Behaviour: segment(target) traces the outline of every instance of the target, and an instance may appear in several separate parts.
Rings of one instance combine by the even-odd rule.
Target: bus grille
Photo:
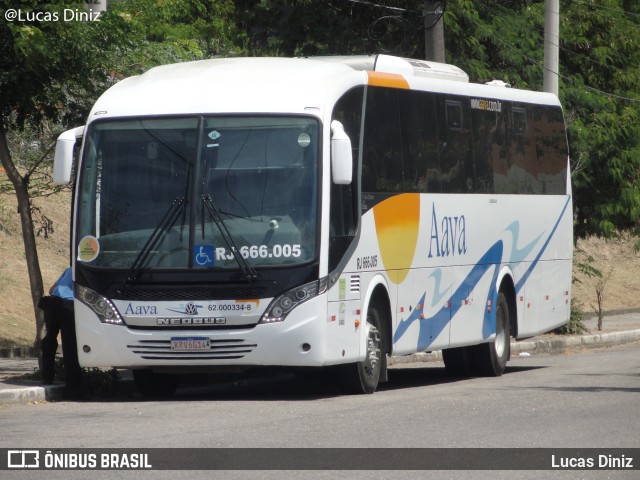
[[[232,285],[228,286],[193,286],[185,288],[181,287],[152,286],[148,287],[144,286],[122,286],[111,292],[107,292],[107,296],[113,299],[147,301],[180,300],[211,300],[228,299],[232,298],[237,299],[248,299],[263,298],[266,291],[266,287],[249,285],[247,286]]]
[[[242,339],[217,340],[211,339],[209,349],[200,351],[175,351],[171,350],[171,340],[142,340],[128,345],[129,350],[138,355],[140,358],[150,360],[219,360],[238,359],[242,358],[253,351],[257,346],[257,344],[249,343]]]

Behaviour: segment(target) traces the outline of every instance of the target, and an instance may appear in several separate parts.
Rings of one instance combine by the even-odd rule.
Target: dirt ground
[[[576,262],[588,263],[602,273],[602,278],[585,276],[574,267],[574,274],[578,281],[573,286],[573,301],[579,303],[586,314],[598,309],[597,290],[603,290],[603,311],[640,308],[640,251],[640,239],[623,235],[613,241],[594,237],[578,241],[575,256]],[[15,346],[31,346],[35,337],[35,324],[19,218],[16,212],[15,194],[0,194],[0,348]],[[41,221],[40,215],[44,215],[53,222],[53,231],[49,231],[46,238],[42,235],[38,237],[38,252],[45,290],[51,285],[68,264],[69,220],[70,193],[66,192],[55,196],[36,199],[33,204],[40,209],[36,216]],[[590,256],[593,260],[588,262]]]
[[[11,193],[0,195],[0,348],[16,346],[32,346],[35,336],[35,322],[19,216],[17,212],[15,194]],[[51,286],[69,263],[69,229],[70,193],[63,193],[58,195],[34,200],[34,205],[39,208],[34,215],[37,225],[42,226],[42,214],[52,221],[53,231],[47,231],[46,239],[43,231],[37,238],[38,255],[45,291]]]
[[[598,291],[602,291],[602,307],[604,311],[622,309],[640,308],[640,239],[624,234],[615,239],[609,240],[593,237],[578,241],[574,256],[574,275],[577,280],[573,286],[573,299],[581,303],[585,312],[592,312],[598,308]],[[588,263],[600,271],[603,277],[590,277],[581,273],[577,263]],[[589,256],[593,259],[590,263]]]

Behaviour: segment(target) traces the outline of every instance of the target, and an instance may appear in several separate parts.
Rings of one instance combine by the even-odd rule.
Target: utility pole
[[[545,19],[544,42],[544,61],[543,84],[543,90],[554,94],[558,96],[559,90],[558,86],[559,70],[559,45],[560,41],[559,34],[559,0],[545,0]]]
[[[425,59],[436,62],[445,63],[444,21],[443,8],[442,2],[435,2],[432,0],[425,0],[424,4],[425,48]]]
[[[88,0],[86,1],[85,2],[85,6],[86,10],[91,10],[94,12],[103,12],[107,10],[107,0]]]

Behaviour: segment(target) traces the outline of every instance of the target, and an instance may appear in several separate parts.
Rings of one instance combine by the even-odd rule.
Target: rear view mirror
[[[342,124],[335,119],[331,124],[331,158],[332,180],[334,184],[341,185],[347,185],[352,183],[353,163],[351,141],[346,133]]]
[[[57,138],[54,160],[53,175],[54,183],[58,185],[68,184],[70,180],[73,163],[73,157],[75,144],[78,138],[82,138],[85,126],[81,126],[64,132]]]

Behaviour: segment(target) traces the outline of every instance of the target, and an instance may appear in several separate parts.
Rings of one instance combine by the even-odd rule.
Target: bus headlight
[[[76,284],[75,293],[75,298],[93,310],[96,314],[101,322],[104,323],[114,325],[125,325],[123,320],[117,309],[110,300],[100,295],[94,291],[86,287]]]
[[[268,323],[282,322],[291,311],[300,304],[305,302],[326,291],[327,285],[327,279],[325,278],[292,289],[277,297],[273,300],[261,318],[259,323],[263,324]]]

